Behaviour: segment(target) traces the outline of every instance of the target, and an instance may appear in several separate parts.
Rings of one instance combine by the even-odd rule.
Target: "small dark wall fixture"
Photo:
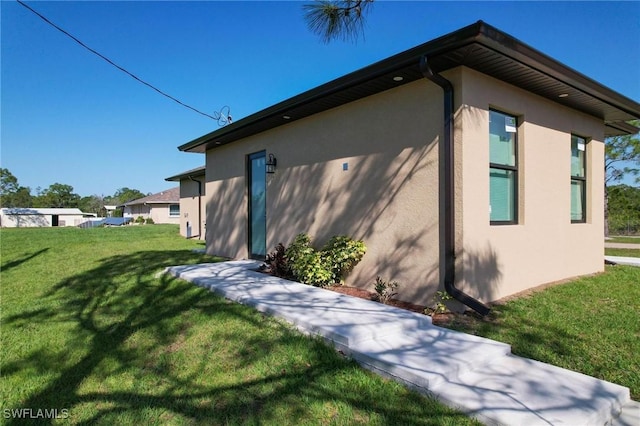
[[[266,173],[270,174],[274,174],[276,169],[277,164],[277,160],[275,156],[271,153],[270,153],[266,162]]]

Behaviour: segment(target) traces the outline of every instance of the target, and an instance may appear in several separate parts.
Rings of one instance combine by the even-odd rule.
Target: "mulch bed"
[[[335,285],[337,286],[328,286],[326,289],[350,296],[362,298],[363,299],[376,301],[377,293],[358,288],[345,286]],[[432,324],[437,325],[445,326],[455,321],[459,321],[468,314],[458,314],[449,312],[430,315],[432,318]],[[398,308],[426,315],[425,312],[428,306],[414,304],[412,303],[395,299],[391,299],[388,304]]]
[[[325,287],[326,289],[351,296],[369,300],[376,300],[376,293],[368,291],[363,289],[352,287],[338,285]],[[424,313],[426,306],[418,305],[394,299],[391,299],[388,304],[399,308],[419,313]]]

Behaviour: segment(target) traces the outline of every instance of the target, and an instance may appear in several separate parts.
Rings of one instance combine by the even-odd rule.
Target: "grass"
[[[459,425],[478,424],[458,412],[364,370],[317,339],[303,336],[287,325],[247,307],[230,302],[183,281],[158,274],[165,266],[213,261],[217,260],[191,251],[203,245],[180,237],[176,226],[158,225],[92,229],[58,228],[0,229],[2,249],[0,361],[0,398],[2,410],[26,408],[68,410],[69,419],[45,422],[81,424],[263,424],[267,425],[308,424],[398,424]],[[6,424],[19,423],[14,419],[4,419]]]
[[[633,257],[640,257],[640,245],[638,249],[626,248],[622,249],[614,248],[605,248],[605,254],[610,256]]]
[[[613,236],[609,238],[611,239],[606,240],[606,242],[619,243],[623,243],[638,244],[640,249],[640,236],[635,237],[625,236]]]
[[[632,399],[640,401],[640,321],[638,315],[640,311],[640,268],[628,266],[607,267],[605,273],[582,278],[535,293],[494,307],[489,317],[483,320],[467,316],[456,319],[447,327],[511,344],[514,354],[552,364],[622,385],[630,388]]]

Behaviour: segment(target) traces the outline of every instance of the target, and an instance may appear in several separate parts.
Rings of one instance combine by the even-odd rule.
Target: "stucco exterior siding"
[[[604,137],[637,133],[630,121],[640,117],[640,104],[579,73],[480,20],[474,24],[402,52],[273,105],[179,146],[180,151],[205,153],[206,199],[206,244],[208,254],[238,258],[259,257],[272,250],[279,243],[289,244],[298,232],[309,233],[318,247],[334,235],[345,234],[365,242],[369,251],[347,280],[347,284],[371,289],[376,276],[400,282],[399,298],[421,304],[432,304],[435,290],[444,289],[482,315],[488,310],[482,304],[546,284],[604,271]],[[265,173],[265,162],[272,155],[278,159],[275,174]],[[449,85],[431,72],[430,67],[453,86],[453,108],[449,109]],[[250,191],[253,205],[249,225]],[[471,297],[461,297],[455,286]],[[201,167],[188,172],[203,173]],[[183,173],[168,180],[191,175]]]
[[[170,212],[169,204],[164,204],[160,205],[152,205],[150,215],[154,222],[158,224],[180,224],[180,215],[172,216],[169,214]]]
[[[135,204],[137,205],[125,206],[123,217],[131,217],[135,220],[140,216],[144,218],[144,219],[151,218],[155,224],[180,224],[180,216],[169,216],[169,204],[150,204],[146,205],[142,204]]]
[[[462,171],[457,208],[463,213],[457,229],[462,243],[459,252],[460,287],[473,296],[485,301],[492,301],[539,285],[580,275],[595,273],[604,270],[603,208],[604,186],[604,138],[602,121],[590,116],[565,107],[464,67],[462,74],[462,83],[459,87],[460,102],[457,106],[457,120],[461,121],[456,142],[456,155]],[[489,108],[500,110],[519,117],[518,136],[518,188],[519,200],[518,225],[490,225],[489,206]],[[587,223],[570,223],[570,193],[571,133],[587,137]]]
[[[442,90],[426,80],[421,80],[289,124],[208,152],[206,162],[208,212],[207,233],[208,253],[237,258],[247,257],[247,202],[246,155],[264,150],[278,158],[277,173],[267,176],[267,248],[270,252],[278,242],[289,243],[299,232],[308,232],[319,246],[333,235],[343,234],[366,241],[367,254],[347,280],[348,284],[371,289],[377,274],[387,280],[400,281],[400,298],[426,303],[439,285],[440,258],[439,235],[439,162],[438,139],[442,130]]]
[[[195,238],[204,239],[206,220],[206,211],[205,213],[206,200],[204,196],[205,188],[204,176],[197,177],[202,183],[202,198],[199,203],[199,186],[197,181],[188,179],[180,179],[180,234],[185,237],[190,238]],[[200,207],[200,214],[197,212]]]
[[[369,251],[347,280],[347,284],[371,289],[376,276],[400,282],[400,298],[427,305],[439,286],[444,254],[441,247],[444,180],[439,142],[443,128],[443,90],[424,79],[300,120],[207,152],[207,252],[232,258],[247,258],[247,155],[264,150],[278,157],[277,173],[267,176],[267,251],[271,251],[278,242],[289,243],[300,232],[308,232],[319,246],[333,235],[344,234],[365,241]],[[604,139],[602,121],[461,66],[444,74],[454,85],[456,269],[458,287],[486,303],[542,284],[603,270],[603,171]],[[495,109],[518,116],[518,223],[513,225],[491,225],[489,213],[489,109]],[[587,223],[570,223],[571,133],[587,137]]]

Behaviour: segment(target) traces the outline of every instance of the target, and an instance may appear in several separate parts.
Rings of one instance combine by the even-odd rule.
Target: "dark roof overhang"
[[[408,50],[351,73],[281,102],[178,147],[180,151],[200,152],[242,139],[314,114],[423,78],[419,68],[420,57],[428,56],[434,71],[441,72],[460,66],[468,67],[546,98],[603,120],[606,136],[636,133],[637,129],[625,122],[640,118],[640,104],[612,90],[491,26],[481,21]],[[396,81],[393,77],[402,77],[402,81]]]
[[[179,181],[183,179],[188,179],[191,177],[195,177],[204,176],[205,172],[206,166],[201,166],[196,168],[183,172],[173,176],[165,178],[165,181]]]

